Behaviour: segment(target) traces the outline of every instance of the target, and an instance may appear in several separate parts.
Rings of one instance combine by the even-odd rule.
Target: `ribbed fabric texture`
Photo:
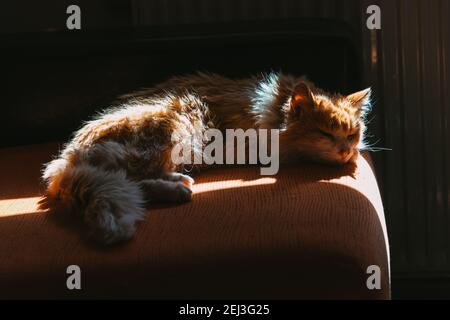
[[[5,149],[0,151],[0,285],[0,298],[27,297],[106,298],[110,297],[163,298],[389,298],[389,254],[383,209],[375,177],[367,160],[361,157],[352,178],[350,168],[333,168],[311,164],[303,164],[281,169],[277,176],[260,177],[258,167],[226,167],[210,170],[197,175],[193,202],[176,206],[156,205],[149,209],[147,219],[139,224],[137,234],[132,241],[115,247],[103,248],[93,244],[84,237],[81,226],[76,221],[43,212],[36,212],[36,203],[44,188],[39,179],[41,166],[59,149],[53,144]],[[66,287],[66,268],[73,264],[80,266],[82,273],[82,291],[69,291]],[[381,269],[381,290],[368,290],[366,285],[368,265],[378,265]]]

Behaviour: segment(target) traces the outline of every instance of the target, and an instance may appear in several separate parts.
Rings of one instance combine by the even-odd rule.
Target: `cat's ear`
[[[351,102],[353,106],[357,107],[359,109],[364,106],[370,104],[371,93],[371,89],[370,87],[363,90],[354,93],[347,96],[346,99],[350,101]]]
[[[307,106],[312,106],[314,103],[314,95],[307,84],[304,82],[300,82],[300,83],[296,85],[293,91],[292,97],[291,100],[291,109],[295,111],[302,107]]]

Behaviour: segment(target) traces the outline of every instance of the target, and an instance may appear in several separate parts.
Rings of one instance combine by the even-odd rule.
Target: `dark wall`
[[[393,273],[404,281],[410,281],[408,288],[410,295],[420,296],[420,290],[412,291],[416,282],[418,288],[424,288],[424,297],[438,282],[441,293],[446,288],[446,298],[450,297],[450,133],[449,125],[450,121],[450,24],[450,2],[445,0],[426,1],[422,0],[382,0],[365,2],[379,4],[382,14],[382,29],[367,38],[367,43],[373,48],[372,63],[369,59],[367,72],[378,93],[375,107],[377,116],[383,125],[384,138],[383,145],[391,150],[378,152],[377,162],[383,167],[384,200],[390,231]]]
[[[35,143],[51,140],[64,140],[92,114],[106,107],[119,95],[160,82],[173,75],[201,71],[215,72],[232,77],[242,77],[262,72],[281,71],[307,76],[322,87],[332,91],[350,92],[361,87],[357,60],[357,52],[352,29],[344,23],[314,19],[310,20],[273,21],[269,23],[247,22],[228,24],[185,25],[181,28],[175,26],[160,28],[123,28],[112,31],[98,31],[62,32],[10,35],[0,46],[5,52],[2,68],[7,79],[3,100],[4,106],[15,106],[5,109],[3,114],[9,119],[0,129],[0,145],[6,146],[11,145]]]
[[[8,34],[22,32],[49,32],[62,31],[66,29],[66,20],[68,16],[66,10],[68,6],[74,4],[80,6],[82,15],[82,28],[88,30],[132,26],[133,22],[132,5],[132,0],[78,0],[74,1],[68,0],[43,0],[39,1],[21,0],[3,1],[0,5],[1,10],[0,29],[0,34]]]

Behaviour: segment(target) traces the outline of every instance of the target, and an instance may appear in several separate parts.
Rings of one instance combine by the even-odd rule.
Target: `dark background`
[[[445,0],[318,0],[247,0],[152,0],[96,1],[3,1],[0,7],[1,105],[0,147],[63,140],[95,111],[107,106],[117,96],[143,86],[150,86],[171,75],[199,70],[213,71],[235,77],[263,71],[280,70],[296,74],[305,74],[320,86],[332,91],[347,93],[370,86],[374,89],[374,107],[370,129],[378,146],[392,150],[374,153],[378,178],[384,201],[391,248],[392,289],[394,298],[450,298],[450,172],[449,168],[450,56],[450,3]],[[81,6],[82,30],[69,32],[65,27],[67,16],[66,9],[71,3]],[[382,30],[366,29],[367,5],[380,5],[382,17]]]
[[[206,28],[202,25],[187,25],[180,28],[173,26],[163,28],[155,27],[146,27],[135,30],[128,28],[72,32],[55,32],[40,34],[23,34],[19,40],[12,36],[2,45],[6,51],[4,69],[8,77],[3,101],[15,107],[6,111],[10,120],[2,125],[2,146],[34,143],[57,139],[64,139],[96,110],[107,106],[116,97],[134,90],[160,82],[173,75],[201,71],[215,72],[231,77],[245,77],[259,72],[286,71],[295,74],[305,74],[324,88],[334,91],[340,90],[349,93],[360,88],[360,73],[350,28],[337,22],[321,25],[321,21],[311,20],[274,21],[269,25],[257,22],[239,22],[232,25],[210,24]]]

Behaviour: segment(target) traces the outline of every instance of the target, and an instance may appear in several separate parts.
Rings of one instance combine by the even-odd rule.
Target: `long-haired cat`
[[[209,128],[226,129],[240,128],[245,130],[249,128],[280,129],[279,143],[281,163],[303,158],[338,165],[355,161],[365,128],[364,117],[370,103],[370,88],[350,95],[330,94],[316,87],[305,79],[277,73],[236,80],[228,79],[217,74],[200,74],[175,77],[156,87],[140,91],[124,97],[117,106],[107,110],[83,126],[65,146],[57,158],[46,165],[43,175],[47,185],[47,199],[81,215],[92,236],[103,243],[110,244],[131,238],[135,232],[136,222],[144,217],[146,202],[151,201],[165,201],[182,202],[190,200],[193,179],[183,173],[183,166],[174,164],[171,158],[171,150],[177,142],[189,137],[202,137],[197,133],[202,133]],[[193,144],[201,147],[207,142],[200,139]]]

